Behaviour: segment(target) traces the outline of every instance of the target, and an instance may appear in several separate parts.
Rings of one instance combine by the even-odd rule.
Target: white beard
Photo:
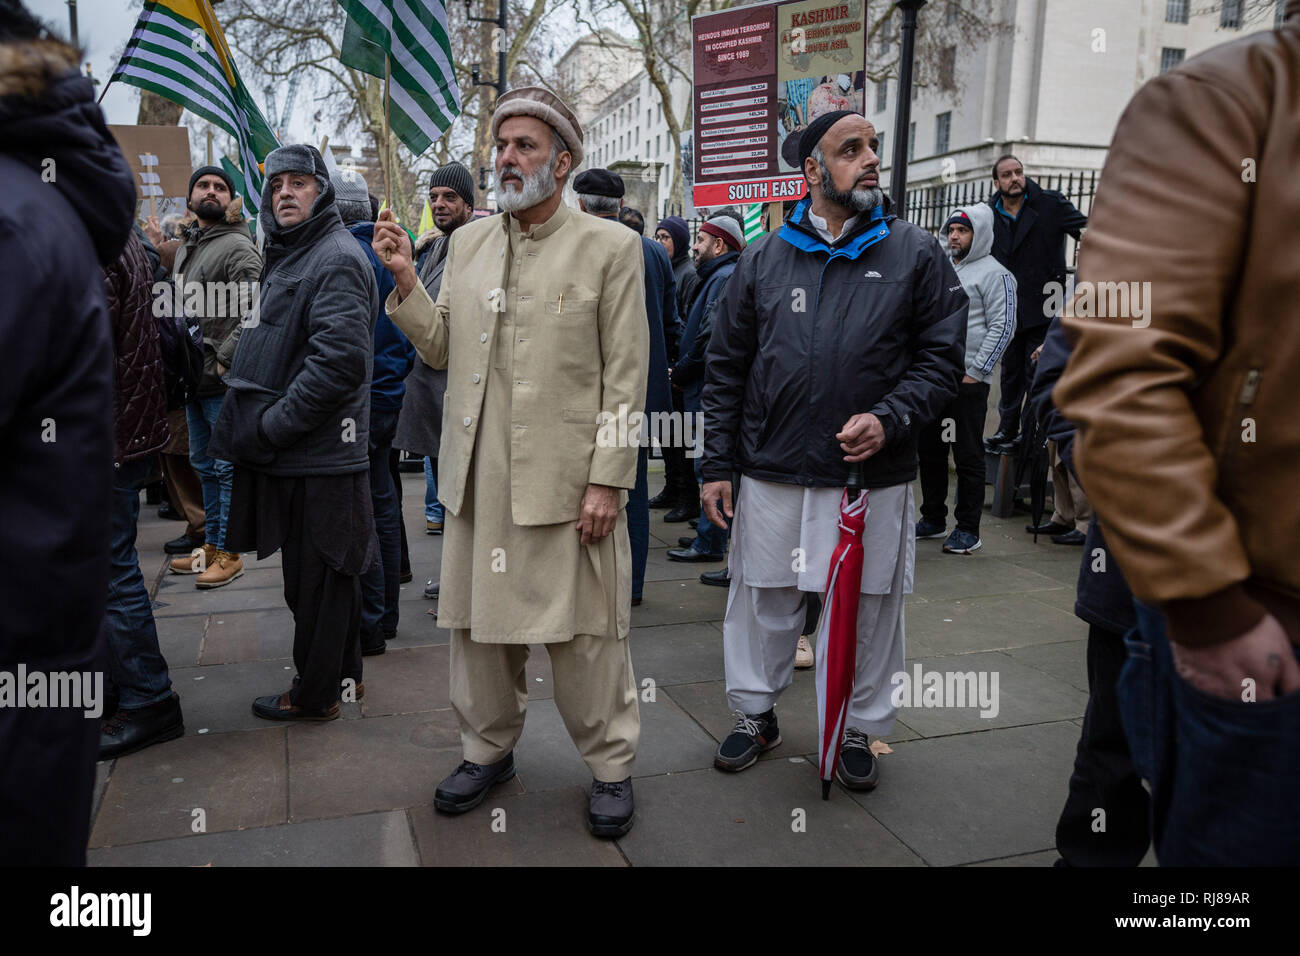
[[[502,210],[508,213],[525,210],[543,202],[552,196],[558,186],[553,174],[558,155],[553,152],[547,164],[530,175],[524,176],[517,167],[507,166],[503,168],[502,173],[511,172],[522,177],[523,185],[521,189],[508,188],[499,183],[496,191],[498,204]]]

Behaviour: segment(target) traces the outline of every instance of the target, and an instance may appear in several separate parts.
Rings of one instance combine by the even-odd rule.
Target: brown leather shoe
[[[209,589],[223,586],[241,576],[244,572],[242,560],[239,554],[218,550],[208,564],[206,570],[202,572],[196,580],[196,587],[200,589]]]
[[[265,719],[287,721],[326,721],[336,719],[339,715],[339,705],[336,701],[331,707],[324,711],[309,710],[290,703],[291,692],[287,691],[279,695],[272,695],[256,698],[252,705],[252,712],[257,716]]]
[[[202,574],[213,562],[219,550],[214,545],[206,543],[200,547],[193,550],[188,554],[173,559],[169,564],[170,573],[181,574]]]

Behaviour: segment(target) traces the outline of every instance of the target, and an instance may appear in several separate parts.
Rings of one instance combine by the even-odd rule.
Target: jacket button
[[[480,382],[480,376],[478,373],[474,373],[472,377],[472,381],[476,384]]]
[[[484,331],[481,335],[480,341],[485,344],[487,340],[487,335]]]
[[[463,423],[465,427],[469,427],[471,423],[471,417],[467,417],[463,419]]]

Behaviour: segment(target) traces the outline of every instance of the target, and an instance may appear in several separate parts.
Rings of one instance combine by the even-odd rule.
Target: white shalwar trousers
[[[772,710],[782,691],[792,683],[797,642],[804,626],[806,592],[824,593],[831,555],[840,538],[838,526],[842,488],[812,488],[761,481],[742,476],[737,493],[729,563],[731,582],[723,627],[725,674],[730,709],[753,715]],[[863,538],[864,555],[854,691],[846,725],[877,736],[890,733],[898,713],[891,701],[893,675],[904,671],[904,596],[912,591],[915,559],[914,504],[910,483],[869,490],[868,511]],[[819,658],[825,649],[815,648]]]

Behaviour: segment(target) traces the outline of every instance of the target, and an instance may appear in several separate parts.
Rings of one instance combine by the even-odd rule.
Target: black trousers
[[[1092,624],[1087,641],[1087,661],[1090,693],[1067,798],[1056,828],[1056,846],[1062,858],[1071,866],[1138,866],[1150,846],[1149,797],[1133,766],[1120,715],[1116,685],[1126,657],[1122,635]]]
[[[698,501],[698,487],[695,481],[693,465],[686,459],[686,450],[683,444],[675,443],[662,447],[665,471],[665,488],[676,494],[682,503]],[[685,415],[683,391],[676,389],[670,389],[672,395],[673,409],[681,415]]]
[[[1033,365],[1029,357],[1044,341],[1049,325],[1044,323],[1028,328],[1019,328],[1001,358],[1001,368],[999,412],[1000,419],[999,430],[1011,436],[1018,435],[1025,396],[1033,377]]]
[[[295,623],[293,655],[300,682],[292,691],[291,700],[295,705],[310,709],[327,709],[340,699],[340,685],[344,678],[361,679],[360,631],[362,602],[360,576],[342,574],[330,566],[313,544],[306,519],[307,495],[300,490],[292,498],[287,533],[281,549],[286,604],[293,614]]]
[[[956,464],[957,486],[955,513],[958,528],[978,536],[985,489],[983,434],[990,385],[982,383],[961,383],[957,396],[941,412],[938,420],[922,429],[918,437],[918,461],[922,493],[921,516],[927,520],[942,524],[947,517],[948,461],[950,446]],[[952,438],[951,446],[944,438]]]
[[[401,475],[399,467],[401,452],[397,449],[390,449],[389,456],[389,468],[392,475],[394,486],[394,491],[398,506],[399,517],[401,517],[401,510],[403,498],[403,491]],[[404,517],[400,521],[400,575],[404,576],[411,571],[407,538]]]

